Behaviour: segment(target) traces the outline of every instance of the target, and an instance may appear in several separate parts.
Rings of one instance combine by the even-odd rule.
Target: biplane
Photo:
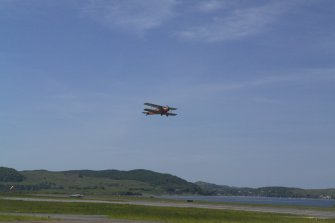
[[[143,113],[147,115],[164,115],[168,117],[169,116],[175,116],[178,114],[172,113],[169,111],[176,110],[178,109],[176,108],[175,108],[167,106],[163,106],[150,103],[144,103],[144,105],[151,107],[149,108],[144,108],[144,109]]]

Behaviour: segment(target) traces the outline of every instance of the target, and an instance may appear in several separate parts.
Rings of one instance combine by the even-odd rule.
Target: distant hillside
[[[169,174],[165,174],[159,173],[152,171],[140,169],[128,171],[110,170],[97,171],[87,170],[82,170],[66,171],[62,173],[67,174],[77,174],[82,177],[87,177],[106,178],[114,180],[130,180],[148,183],[149,184],[154,187],[158,187],[169,193],[174,193],[178,192],[185,193],[196,193],[200,191],[198,186],[194,184],[175,176]]]
[[[335,188],[331,189],[302,189],[298,188],[280,187],[270,187],[250,188],[246,187],[244,188],[236,187],[224,186],[203,182],[195,182],[202,190],[203,194],[210,195],[238,196],[253,196],[276,197],[289,197],[312,198],[323,198],[328,199],[332,198],[335,199]]]
[[[201,189],[196,185],[173,175],[159,173],[147,170],[133,170],[129,171],[109,170],[96,171],[90,170],[51,171],[44,170],[22,171],[18,172],[11,168],[21,177],[21,180],[17,180],[20,178],[5,178],[8,180],[0,182],[0,191],[8,191],[9,186],[14,184],[17,191],[25,191],[43,193],[52,193],[67,194],[72,193],[95,194],[128,195],[159,194],[197,194],[201,193]]]
[[[0,167],[0,182],[19,182],[23,180],[24,178],[24,176],[14,169],[10,168],[2,167]]]
[[[335,199],[335,189],[309,189],[309,190],[297,188],[279,187],[245,188],[225,186],[201,182],[192,183],[171,174],[165,174],[147,170],[140,169],[128,171],[112,170],[103,170],[99,171],[87,170],[51,171],[44,170],[18,171],[12,168],[0,167],[0,192],[8,192],[11,186],[15,185],[16,192],[28,192],[56,194],[70,194],[79,193],[87,195],[147,195],[180,194],[218,195],[235,196],[255,196],[278,197],[294,197]]]

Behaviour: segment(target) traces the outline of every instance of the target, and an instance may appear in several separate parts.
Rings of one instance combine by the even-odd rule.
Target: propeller
[[[177,110],[177,108],[172,108],[174,107],[165,106],[170,110]]]

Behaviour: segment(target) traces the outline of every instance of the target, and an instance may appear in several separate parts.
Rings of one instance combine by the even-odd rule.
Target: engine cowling
[[[169,111],[170,110],[169,106],[165,106],[162,108],[166,111]]]

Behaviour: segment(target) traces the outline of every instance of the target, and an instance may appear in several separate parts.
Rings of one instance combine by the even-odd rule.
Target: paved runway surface
[[[235,210],[242,211],[259,212],[270,213],[289,214],[309,217],[322,218],[335,218],[335,211],[312,210],[293,208],[270,207],[262,206],[264,207],[248,206],[239,205],[217,204],[205,204],[191,203],[169,202],[159,202],[137,201],[128,201],[124,202],[114,201],[90,200],[81,199],[75,200],[71,199],[57,199],[35,198],[23,198],[3,197],[2,199],[18,200],[31,201],[36,201],[59,202],[75,202],[98,203],[121,204],[141,205],[148,206],[171,207],[179,207],[183,208],[187,207],[198,208],[214,209],[223,210]],[[126,221],[118,221],[121,222],[128,222]],[[117,220],[112,222],[118,222]]]

